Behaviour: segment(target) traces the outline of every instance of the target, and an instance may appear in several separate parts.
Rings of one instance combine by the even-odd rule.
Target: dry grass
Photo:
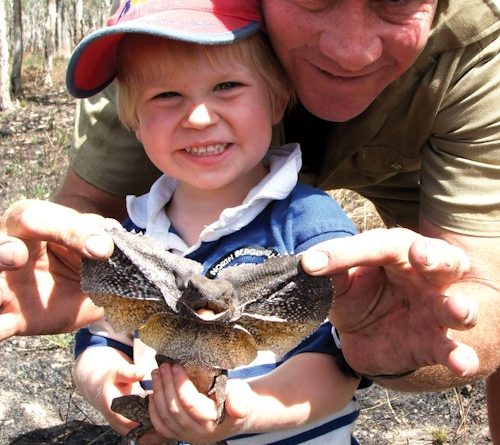
[[[359,232],[380,227],[385,227],[373,204],[369,201],[353,191],[342,189],[336,190],[331,191],[328,193],[336,199],[356,226]]]
[[[73,135],[74,109],[74,101],[66,92],[62,78],[65,62],[59,59],[56,64],[57,84],[50,89],[44,88],[42,70],[35,65],[28,66],[25,70],[23,94],[16,102],[16,108],[10,112],[0,114],[0,211],[5,210],[8,205],[16,200],[27,198],[47,199],[58,184],[66,168]]]

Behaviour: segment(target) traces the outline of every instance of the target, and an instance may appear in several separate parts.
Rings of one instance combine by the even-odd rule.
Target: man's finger
[[[334,239],[318,244],[302,254],[302,265],[305,271],[311,274],[321,274],[336,273],[357,266],[382,266],[407,262],[409,249],[412,244],[419,235],[409,230],[401,228],[393,229],[373,229],[354,236]]]
[[[17,237],[26,240],[41,240],[60,244],[71,250],[79,252],[86,256],[100,259],[108,257],[112,253],[113,247],[112,238],[104,232],[105,218],[96,214],[82,214],[74,210],[51,202],[34,200],[23,200],[15,203],[7,210],[2,219],[2,226],[8,235]]]
[[[0,315],[0,341],[1,341],[11,337],[12,336],[18,334],[18,326],[19,322],[17,317],[13,314],[9,313],[1,314]],[[0,313],[1,313],[2,307],[0,305]]]
[[[470,329],[476,325],[478,321],[479,309],[477,302],[470,298],[460,295],[455,295],[448,297],[444,296],[434,302],[436,316],[441,323],[443,325],[456,330],[466,330]]]
[[[426,238],[422,237],[416,239],[409,249],[409,261],[415,269],[425,273],[425,276],[428,281],[437,285],[446,285],[456,281],[469,271],[471,266],[468,258],[464,251],[458,247],[450,244],[443,240],[434,238]]]
[[[24,266],[28,260],[29,254],[26,245],[20,240],[11,236],[0,235],[0,271],[8,271],[17,269]]]
[[[447,367],[450,371],[458,377],[471,377],[475,375],[479,369],[479,359],[474,349],[467,345],[459,342],[453,342],[446,344],[442,342],[442,348],[438,346],[435,350],[436,362]],[[449,346],[453,343],[453,347]]]

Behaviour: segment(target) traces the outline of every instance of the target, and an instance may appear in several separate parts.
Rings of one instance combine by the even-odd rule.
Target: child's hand
[[[142,393],[143,391],[138,382],[142,380],[144,375],[130,360],[126,355],[115,349],[103,346],[88,348],[76,359],[74,370],[74,381],[79,390],[87,401],[100,411],[115,431],[123,435],[133,428],[138,424],[110,410],[113,398],[124,395]]]
[[[238,433],[244,425],[252,400],[252,394],[250,388],[246,383],[239,380],[229,380],[226,389],[225,418],[221,424],[216,423],[217,413],[216,404],[214,400],[199,392],[188,378],[182,366],[176,365],[162,364],[160,368],[152,372],[153,394],[150,398],[149,410],[152,423],[156,431],[166,438],[173,438],[194,443],[212,443]]]

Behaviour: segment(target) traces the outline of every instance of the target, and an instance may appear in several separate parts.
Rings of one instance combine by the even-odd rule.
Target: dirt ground
[[[119,438],[90,406],[84,402],[73,386],[71,378],[72,354],[72,335],[37,337],[18,337],[0,343],[0,445],[66,444],[70,445],[93,444],[99,445],[119,443]],[[4,210],[12,200],[28,197],[47,198],[58,182],[66,166],[71,142],[74,102],[66,93],[61,81],[49,89],[41,87],[39,72],[34,68],[26,73],[25,93],[14,112],[0,114],[0,210]],[[483,382],[458,389],[439,393],[413,394],[397,393],[375,386],[356,394],[361,406],[361,413],[356,429],[356,437],[362,445],[484,445],[491,444],[488,433]],[[354,216],[361,227],[371,226],[365,214]]]
[[[119,438],[104,421],[80,396],[73,386],[71,378],[72,354],[71,336],[20,337],[0,342],[0,445],[39,445],[44,444],[91,445],[119,444]],[[483,384],[478,384],[457,390],[416,395],[392,392],[376,386],[358,393],[357,397],[361,406],[361,413],[356,428],[355,436],[362,445],[491,445],[488,435]]]

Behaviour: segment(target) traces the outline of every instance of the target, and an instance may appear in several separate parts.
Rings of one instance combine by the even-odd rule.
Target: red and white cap
[[[112,82],[116,75],[116,51],[120,42],[127,33],[144,34],[206,45],[227,44],[248,37],[262,28],[262,19],[258,0],[127,0],[122,2],[115,14],[109,19],[107,27],[95,31],[82,40],[71,55],[66,74],[66,82],[68,90],[74,97],[81,98],[89,97],[99,92]]]

